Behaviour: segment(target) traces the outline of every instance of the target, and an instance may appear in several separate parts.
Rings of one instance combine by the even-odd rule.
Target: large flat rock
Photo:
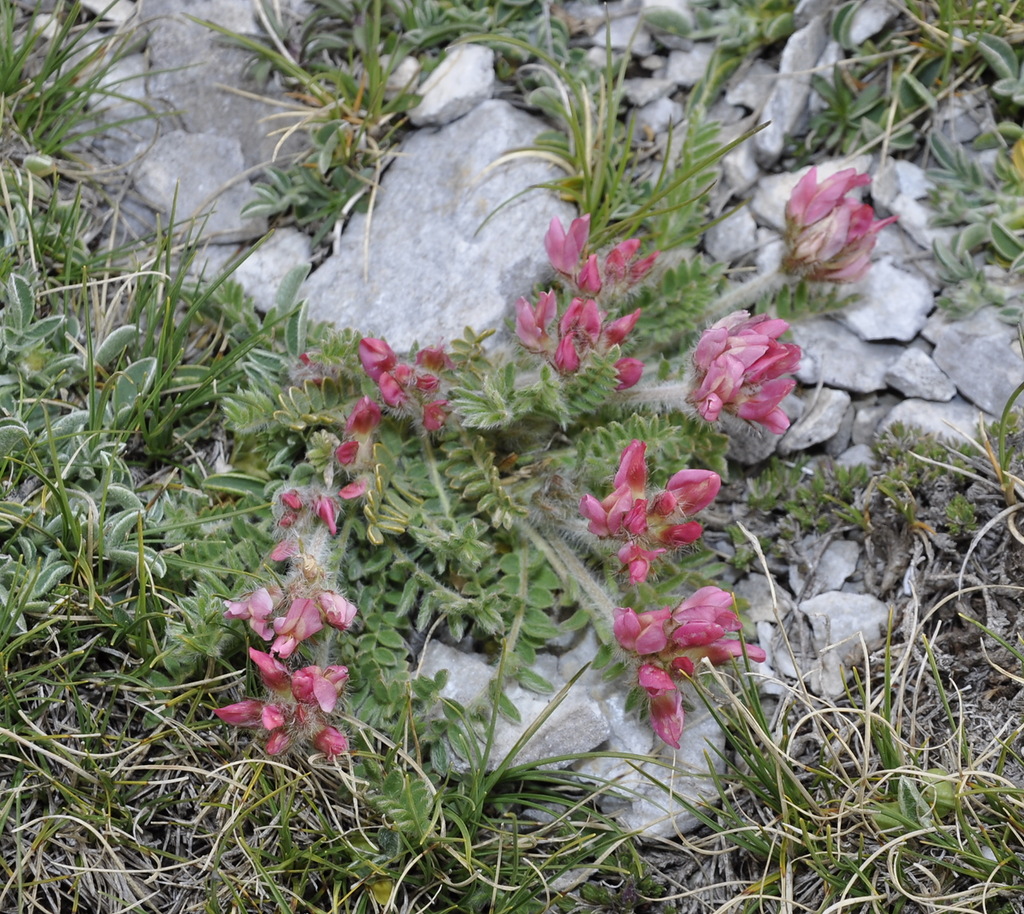
[[[305,290],[311,318],[358,329],[368,335],[385,337],[396,350],[407,351],[416,340],[427,345],[462,336],[466,325],[478,330],[500,326],[512,303],[551,273],[542,241],[552,216],[566,222],[577,214],[549,191],[526,189],[557,176],[551,166],[530,157],[491,167],[507,151],[530,144],[547,124],[501,100],[489,100],[442,129],[418,131],[403,143],[397,159],[385,174],[369,224],[369,248],[365,250],[368,216],[357,214],[344,231],[339,248],[308,280]]]

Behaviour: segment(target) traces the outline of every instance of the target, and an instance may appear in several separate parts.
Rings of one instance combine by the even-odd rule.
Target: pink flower
[[[298,598],[293,600],[285,616],[274,620],[273,624],[276,637],[270,650],[282,658],[288,658],[301,642],[322,629],[323,625],[319,609],[310,598]]]
[[[285,752],[292,742],[292,735],[283,729],[276,729],[269,738],[265,747],[268,754],[275,755]]]
[[[703,418],[713,422],[725,411],[762,424],[774,431],[784,431],[790,422],[778,404],[795,386],[793,379],[781,379],[780,375],[796,370],[799,365],[800,349],[794,344],[778,343],[778,337],[789,327],[785,321],[764,316],[750,317],[749,312],[739,311],[729,315],[704,332],[693,354],[696,384],[689,399]]]
[[[641,260],[637,260],[640,243],[639,239],[633,238],[616,245],[608,254],[605,261],[605,281],[619,288],[633,285],[640,281],[650,270],[660,253],[655,251]]]
[[[679,604],[673,612],[673,619],[680,624],[695,618],[713,619],[725,624],[729,618],[735,619],[734,609],[735,601],[731,593],[715,586],[711,585],[701,588]]]
[[[363,396],[356,404],[346,422],[345,434],[362,438],[372,433],[381,422],[381,411],[377,403],[368,397]]]
[[[645,494],[647,475],[647,470],[645,454],[646,448],[646,443],[635,438],[621,453],[619,467],[613,481],[615,487],[626,486],[634,498],[642,498]]]
[[[617,390],[625,390],[634,386],[640,381],[645,367],[643,362],[637,358],[624,357],[615,362],[618,383],[615,388]]]
[[[581,365],[581,360],[573,336],[569,335],[561,339],[556,348],[553,360],[554,367],[562,374],[572,374],[578,371]]]
[[[609,537],[618,535],[623,528],[624,519],[633,506],[634,500],[627,486],[620,486],[601,502],[589,494],[583,496],[580,503],[580,514],[590,521],[588,528],[596,537]]]
[[[737,639],[729,639],[723,638],[706,647],[704,656],[708,657],[711,663],[717,665],[745,655],[751,660],[757,662],[764,662],[767,656],[764,650],[756,645],[744,644]]]
[[[296,555],[299,550],[299,545],[295,540],[289,539],[281,541],[275,545],[269,556],[271,561],[283,561]]]
[[[571,336],[575,337],[585,349],[591,348],[597,344],[601,333],[602,315],[597,306],[596,302],[593,298],[583,299],[576,296],[571,302],[562,317],[559,324],[559,331],[563,338]]]
[[[393,407],[399,407],[404,405],[409,399],[404,386],[390,373],[386,372],[382,372],[376,379],[382,398],[387,405]]]
[[[743,644],[737,639],[726,637],[728,633],[740,630],[742,625],[734,610],[734,598],[730,593],[714,586],[707,586],[699,590],[672,611],[672,621],[676,625],[669,638],[678,650],[674,663],[679,672],[692,675],[695,662],[705,656],[715,665],[743,655]],[[763,661],[766,656],[763,650],[756,646],[747,646],[746,655],[752,660]]]
[[[358,613],[358,608],[351,602],[339,594],[329,591],[322,591],[316,598],[323,612],[323,617],[328,625],[338,630],[343,631],[349,628]]]
[[[250,658],[256,665],[259,670],[261,679],[266,687],[272,691],[282,694],[288,694],[290,686],[290,672],[286,666],[270,654],[250,648],[249,653]]]
[[[778,405],[795,387],[795,380],[779,378],[765,382],[755,394],[740,404],[736,411],[737,416],[742,419],[759,423],[775,434],[782,434],[789,426],[789,419]]]
[[[318,750],[324,753],[328,761],[330,761],[349,750],[349,742],[345,735],[332,726],[327,726],[322,729],[313,737],[313,744]]]
[[[262,717],[264,705],[262,701],[249,699],[229,705],[222,708],[214,709],[213,713],[226,723],[240,727],[257,727],[262,726]]]
[[[669,481],[669,489],[648,500],[646,493],[647,478],[646,443],[635,438],[622,452],[619,466],[613,481],[615,490],[602,501],[589,494],[582,496],[579,508],[581,515],[589,521],[588,528],[594,536],[623,538],[627,541],[617,552],[633,584],[645,581],[653,559],[667,551],[666,547],[674,548],[693,543],[701,536],[704,528],[696,521],[681,523],[684,517],[706,507],[716,497],[721,485],[720,477],[711,471],[685,470],[677,472]]]
[[[617,552],[618,557],[628,574],[631,584],[643,583],[647,578],[653,560],[668,550],[663,548],[649,549],[643,548],[636,543],[629,542]]]
[[[337,534],[335,505],[332,498],[326,495],[318,495],[314,501],[314,512],[326,525],[332,536]]]
[[[680,749],[680,741],[684,726],[685,720],[681,694],[669,675],[655,667],[650,668],[651,672],[645,677],[643,672],[645,668],[641,667],[640,682],[649,694],[650,719],[653,731],[666,743],[676,749]]]
[[[573,276],[578,266],[589,236],[590,222],[590,214],[585,214],[571,222],[568,233],[563,227],[559,219],[553,218],[544,239],[545,248],[550,261],[555,270],[567,276]]]
[[[665,630],[665,624],[671,617],[673,611],[669,607],[638,614],[632,608],[620,608],[614,609],[613,633],[622,648],[640,654],[652,654],[659,653],[667,647],[669,642]]]
[[[359,345],[359,358],[366,374],[374,381],[379,381],[381,374],[391,371],[398,363],[397,356],[388,344],[383,339],[369,338],[363,338]]]
[[[447,409],[448,401],[442,399],[425,404],[423,408],[423,427],[428,431],[439,431],[446,424],[448,417],[448,413]]]
[[[631,333],[639,319],[642,309],[636,309],[635,311],[613,321],[601,330],[601,346],[606,350],[620,343]]]
[[[303,502],[299,493],[297,490],[292,489],[281,494],[280,499],[283,504],[292,511],[297,511],[301,510],[303,506]]]
[[[603,285],[599,268],[597,254],[591,254],[580,270],[575,281],[578,289],[586,294],[593,295],[599,294]]]
[[[714,500],[721,488],[721,478],[716,472],[704,470],[684,469],[674,474],[668,481],[667,493],[674,500],[673,511],[686,516],[692,515],[705,508]]]
[[[786,207],[786,255],[783,260],[783,270],[814,281],[849,282],[863,278],[870,266],[870,256],[880,230],[896,220],[896,216],[876,221],[871,207],[845,195],[851,190],[870,183],[870,177],[851,168],[840,171],[819,184],[816,167],[812,167],[797,184]]]
[[[557,312],[557,300],[552,290],[540,294],[537,305],[533,307],[525,297],[521,297],[516,303],[516,333],[524,348],[532,352],[539,353],[548,353],[551,343],[547,328],[554,322]]]
[[[702,537],[703,527],[699,522],[692,521],[687,523],[670,525],[659,528],[657,535],[658,541],[671,548],[676,548],[692,544]]]
[[[342,443],[335,451],[335,456],[339,463],[344,466],[349,466],[355,462],[358,456],[360,448],[360,442],[353,440]]]
[[[332,666],[322,670],[317,666],[307,666],[295,671],[291,678],[291,688],[293,696],[298,702],[317,706],[327,714],[334,710],[340,692],[348,678],[347,668],[343,666]]]
[[[638,669],[638,684],[647,691],[649,695],[654,695],[659,692],[669,690],[675,691],[677,687],[670,674],[657,665],[644,663]]]
[[[425,368],[431,372],[439,372],[453,370],[455,366],[452,360],[445,351],[443,345],[433,347],[425,347],[416,352],[415,359],[416,365]]]
[[[227,609],[223,616],[228,619],[238,619],[248,621],[256,634],[265,640],[269,640],[272,636],[272,631],[268,619],[274,608],[274,601],[269,592],[266,588],[261,587],[237,601],[224,600]]]
[[[264,704],[262,709],[261,720],[262,726],[268,730],[274,730],[281,727],[284,727],[288,719],[284,708],[276,704]]]
[[[344,500],[351,500],[363,496],[366,492],[369,486],[368,480],[364,478],[355,481],[348,484],[338,491],[338,497]]]

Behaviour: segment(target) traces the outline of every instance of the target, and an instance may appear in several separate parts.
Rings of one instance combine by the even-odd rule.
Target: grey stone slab
[[[241,216],[241,209],[255,197],[251,183],[240,176],[245,170],[240,142],[233,137],[219,133],[190,133],[179,130],[166,133],[151,145],[147,144],[138,151],[143,154],[136,168],[134,179],[136,190],[167,223],[173,217],[176,222],[193,221],[203,237],[214,237],[223,242],[253,238],[266,233],[266,219]]]
[[[343,234],[338,249],[308,280],[305,289],[311,317],[386,338],[396,350],[408,351],[416,340],[429,344],[462,336],[466,325],[479,330],[499,327],[515,300],[551,274],[542,239],[553,216],[567,224],[576,212],[548,191],[526,189],[558,176],[550,165],[526,157],[494,167],[495,160],[511,149],[529,144],[546,124],[500,100],[489,100],[447,127],[415,133],[402,146],[396,160],[385,175],[369,224],[369,257],[363,256],[368,216],[355,215]]]

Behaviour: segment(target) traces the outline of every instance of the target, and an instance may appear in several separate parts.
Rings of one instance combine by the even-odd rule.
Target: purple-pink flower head
[[[323,670],[318,666],[307,666],[295,671],[291,678],[291,690],[296,701],[305,704],[318,706],[325,714],[334,711],[339,694],[348,678],[347,668],[343,666],[330,666]]]
[[[619,391],[628,389],[636,385],[641,379],[645,366],[641,360],[630,357],[623,357],[615,362],[616,376],[617,382],[615,389]]]
[[[590,215],[586,214],[571,221],[568,232],[563,227],[559,219],[553,218],[544,239],[545,248],[552,266],[561,274],[574,277],[589,236],[590,224]]]
[[[789,419],[778,405],[795,385],[795,381],[779,377],[798,368],[801,352],[797,345],[781,343],[777,339],[789,327],[785,321],[763,315],[752,317],[745,311],[738,311],[727,316],[704,332],[693,354],[695,385],[689,398],[701,416],[709,421],[716,421],[724,411],[763,425],[779,434],[789,426]]]
[[[785,238],[787,250],[782,263],[784,271],[814,281],[851,282],[861,279],[870,268],[870,257],[880,230],[896,220],[895,216],[876,221],[872,208],[845,194],[870,182],[870,177],[851,168],[842,170],[820,183],[817,179],[817,169],[813,166],[798,182],[787,205]]]
[[[668,489],[648,499],[647,490],[646,442],[634,438],[622,451],[611,494],[600,501],[590,493],[582,497],[579,508],[581,515],[589,521],[588,530],[596,536],[624,541],[616,553],[633,585],[645,581],[653,562],[668,550],[691,544],[704,532],[700,523],[685,519],[705,507],[716,497],[722,481],[715,472],[703,470],[682,470],[670,477]]]
[[[623,450],[620,457],[620,464],[613,482],[616,488],[626,485],[634,498],[642,498],[645,494],[647,475],[646,456],[646,443],[635,438]]]
[[[326,726],[313,737],[313,743],[316,748],[325,754],[326,758],[330,761],[349,750],[349,741],[345,735],[332,726]]]
[[[225,600],[224,604],[227,608],[224,614],[225,619],[236,619],[248,621],[256,634],[265,640],[269,640],[272,636],[272,629],[268,619],[274,608],[274,600],[266,588],[262,587],[238,600]]]
[[[273,625],[276,636],[270,651],[282,658],[288,658],[302,641],[321,630],[323,626],[320,610],[312,599],[301,597],[293,600],[284,616],[274,620]]]
[[[554,345],[548,331],[553,324],[557,315],[557,298],[551,290],[540,293],[536,306],[532,305],[526,297],[521,297],[515,304],[517,336],[524,347],[529,351],[541,354],[550,352]]]
[[[322,591],[317,596],[317,601],[322,612],[323,619],[332,627],[341,631],[348,630],[358,613],[357,606],[341,595],[332,591]]]
[[[272,691],[281,694],[288,694],[290,687],[290,673],[288,667],[279,660],[270,654],[250,648],[249,653],[251,659],[256,665],[259,671],[261,679],[266,687]]]
[[[381,422],[381,411],[377,403],[368,397],[364,396],[355,405],[346,422],[345,433],[362,438],[369,435]]]
[[[665,630],[665,625],[672,617],[672,609],[667,607],[638,614],[632,608],[620,607],[614,610],[613,632],[621,647],[625,650],[641,654],[652,654],[659,653],[667,647],[669,642]]]
[[[674,748],[679,749],[685,720],[681,694],[669,674],[657,666],[644,664],[638,669],[638,681],[648,694],[652,729],[665,742]]]
[[[705,656],[715,665],[743,655],[744,647],[739,640],[727,637],[728,633],[739,631],[742,626],[736,613],[733,595],[715,586],[705,586],[681,603],[672,612],[672,622],[667,626],[671,630],[670,639],[678,653],[675,661],[677,669],[685,673],[692,673],[694,662]],[[761,647],[746,645],[746,654],[751,660],[762,661],[767,657]]]
[[[359,345],[359,357],[365,372],[372,380],[377,381],[382,373],[391,371],[398,363],[397,356],[385,340],[374,338],[363,338]]]
[[[666,552],[665,548],[646,549],[634,542],[629,542],[620,548],[617,554],[629,578],[631,584],[637,584],[645,582],[649,574],[653,561]]]

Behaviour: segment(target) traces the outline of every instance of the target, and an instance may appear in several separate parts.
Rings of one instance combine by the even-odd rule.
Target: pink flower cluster
[[[575,285],[578,290],[586,296],[597,296],[603,292],[607,297],[618,297],[642,280],[651,269],[660,253],[656,251],[641,259],[638,255],[641,242],[634,237],[617,245],[606,255],[602,266],[596,253],[586,253],[590,229],[590,214],[585,214],[571,222],[567,231],[557,218],[552,219],[544,240],[546,252],[554,269]]]
[[[391,347],[382,339],[364,338],[359,345],[359,355],[364,371],[378,386],[384,403],[398,412],[419,419],[427,431],[439,431],[448,419],[447,401],[443,396],[443,383],[440,374],[455,367],[452,361],[441,346],[421,349],[415,354],[415,366],[400,362]]]
[[[347,749],[347,739],[323,717],[334,709],[338,694],[348,675],[346,668],[306,666],[293,672],[282,662],[295,655],[301,644],[327,628],[345,632],[353,624],[358,612],[357,606],[330,586],[331,576],[321,564],[330,537],[337,532],[334,498],[314,488],[286,490],[277,502],[278,524],[286,536],[272,549],[270,560],[289,561],[289,571],[280,586],[260,587],[235,599],[225,600],[225,619],[246,622],[260,639],[272,642],[267,652],[250,649],[250,656],[258,666],[263,683],[275,696],[268,702],[250,699],[214,711],[225,722],[244,727],[261,727],[271,734],[266,748],[273,754],[284,751],[293,741],[310,741],[330,759]],[[357,404],[356,413],[367,408]]]
[[[763,425],[778,435],[789,427],[789,419],[778,405],[795,387],[795,381],[780,376],[798,369],[801,353],[799,346],[777,342],[789,326],[785,321],[762,315],[752,317],[744,310],[729,315],[704,332],[692,356],[696,377],[690,399],[700,415],[711,422],[717,420],[723,411]]]
[[[870,268],[870,255],[876,243],[878,231],[896,220],[895,216],[876,221],[871,206],[846,196],[852,190],[870,183],[870,177],[851,168],[844,169],[819,184],[816,167],[812,167],[797,184],[787,205],[785,238],[787,249],[782,265],[786,272],[814,281],[849,282],[861,279]]]
[[[524,297],[516,302],[516,333],[523,347],[529,351],[544,356],[561,374],[573,374],[578,372],[591,352],[607,353],[612,347],[622,343],[635,326],[640,315],[640,309],[605,324],[605,313],[600,311],[594,299],[573,298],[570,305],[557,323],[557,302],[554,292],[541,293],[535,306]],[[615,362],[618,378],[617,390],[622,390],[635,385],[640,379],[644,365],[639,359],[624,357]]]
[[[701,537],[703,529],[700,523],[686,519],[706,507],[716,496],[721,486],[721,478],[713,471],[684,469],[676,473],[669,479],[667,488],[649,498],[646,491],[647,480],[646,443],[634,439],[622,452],[619,468],[613,480],[614,490],[601,501],[591,494],[584,495],[579,506],[580,514],[589,521],[588,528],[595,536],[622,540],[623,544],[617,554],[632,584],[645,582],[654,559],[671,549],[691,544]]]
[[[767,657],[760,647],[747,645],[727,635],[743,627],[734,610],[732,594],[713,586],[706,586],[674,608],[667,607],[638,614],[631,608],[616,608],[612,631],[621,648],[629,654],[636,666],[637,683],[646,691],[649,699],[651,724],[655,732],[669,745],[678,749],[685,719],[679,684],[694,674],[697,662],[706,657],[713,664],[717,665],[744,654],[752,660],[761,662]]]
[[[576,374],[592,352],[605,353],[623,342],[637,324],[640,309],[606,323],[607,314],[599,308],[597,299],[607,300],[621,296],[643,279],[655,262],[658,251],[639,259],[640,240],[633,238],[618,244],[604,257],[603,264],[596,253],[587,253],[591,219],[588,214],[573,220],[567,231],[557,218],[551,221],[544,243],[551,265],[581,293],[574,296],[560,319],[554,291],[543,292],[535,305],[523,297],[515,305],[517,336],[525,349],[542,356],[563,375]],[[639,359],[625,357],[616,361],[617,391],[634,386],[640,380],[644,367]]]
[[[275,587],[275,594],[263,587],[244,595],[239,600],[225,600],[225,619],[248,622],[255,633],[266,641],[274,640],[269,651],[282,658],[290,657],[301,642],[318,633],[326,625],[342,632],[350,627],[358,611],[355,605],[336,592],[314,586],[310,588],[307,595],[299,595],[284,599],[284,590]],[[279,612],[287,604],[285,612]]]
[[[347,751],[349,747],[347,737],[328,722],[348,678],[348,669],[343,666],[306,666],[292,672],[279,660],[270,654],[250,648],[249,654],[259,671],[261,679],[273,698],[269,701],[249,699],[214,710],[215,714],[226,723],[240,727],[261,728],[270,734],[265,748],[270,755],[280,754],[296,741],[309,741],[330,760]]]
[[[367,465],[371,462],[373,439],[373,433],[380,423],[382,417],[380,408],[377,403],[368,397],[362,397],[356,404],[347,419],[344,431],[345,439],[335,451],[335,457],[342,466],[350,469]]]

